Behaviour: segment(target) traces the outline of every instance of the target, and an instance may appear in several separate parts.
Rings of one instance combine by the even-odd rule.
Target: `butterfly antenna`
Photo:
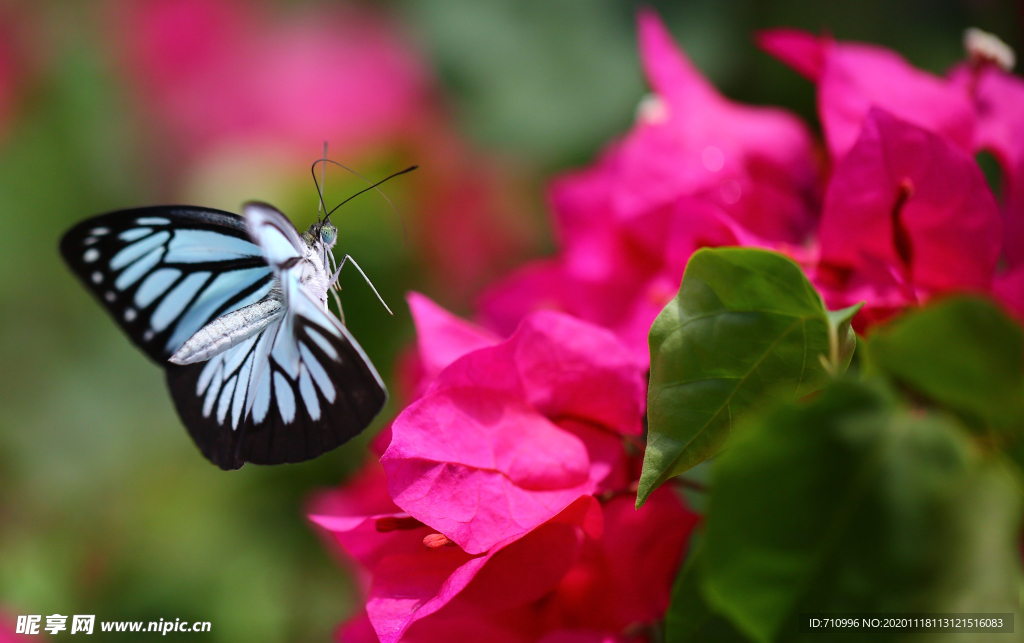
[[[331,161],[327,157],[328,142],[324,140],[323,149],[323,154],[322,158],[315,160],[311,167],[311,173],[317,190],[319,202],[318,203],[318,223],[321,223],[320,215],[321,211],[326,212],[326,205],[324,199],[325,175],[326,163]],[[321,163],[325,163],[321,168],[321,179],[318,183],[316,175],[316,166]]]
[[[333,212],[352,199],[374,188],[388,203],[398,218],[402,227],[403,237],[403,245],[407,245],[407,231],[404,219],[398,209],[391,200],[378,186],[391,179],[398,176],[412,171],[418,168],[418,165],[414,165],[398,172],[392,174],[378,182],[374,183],[361,174],[342,164],[327,158],[326,162],[334,164],[346,170],[370,184],[370,186],[348,197],[329,212],[324,220],[327,221]]]
[[[321,210],[326,211],[324,192],[326,187],[326,181],[325,177],[326,167],[326,162],[321,167],[321,181],[317,188],[319,198],[318,207],[318,223],[320,223],[320,216]],[[323,144],[323,153],[322,157],[325,161],[328,157],[328,142],[325,140]],[[315,171],[314,173],[314,182],[315,180]]]

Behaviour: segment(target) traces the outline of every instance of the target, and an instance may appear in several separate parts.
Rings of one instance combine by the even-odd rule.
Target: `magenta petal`
[[[553,521],[543,524],[525,537],[504,548],[493,556],[461,594],[459,599],[490,610],[500,610],[514,608],[539,599],[555,587],[575,562],[584,536],[578,527],[571,524]]]
[[[640,54],[646,74],[654,91],[672,101],[677,98],[697,102],[719,98],[717,91],[700,73],[676,45],[672,37],[657,14],[653,10],[645,9],[639,12],[638,19]]]
[[[450,603],[448,608],[436,613],[425,619],[417,621],[408,629],[402,639],[402,643],[427,643],[473,641],[485,641],[489,643],[534,643],[535,637],[531,635],[530,613],[524,610],[496,615],[475,610],[455,609]]]
[[[975,160],[941,137],[875,109],[865,122],[863,132],[856,145],[838,166],[827,192],[820,230],[822,263],[858,270],[875,261],[892,267],[913,285],[932,293],[958,289],[989,289],[999,250],[1001,234],[998,207]]]
[[[483,323],[506,337],[515,331],[522,319],[532,312],[540,310],[558,310],[566,311],[564,291],[567,279],[562,263],[558,260],[538,260],[525,265],[490,287],[481,295],[477,306]]]
[[[419,353],[424,371],[422,375],[430,381],[446,367],[461,356],[471,351],[498,343],[501,339],[491,332],[459,318],[444,309],[425,296],[415,292],[409,292],[407,299],[416,329]]]
[[[883,109],[906,121],[944,136],[963,150],[971,150],[974,133],[974,111],[966,92],[956,84],[913,67],[897,54],[884,48],[856,43],[834,43],[826,53],[824,70],[819,81],[818,108],[829,150],[834,160],[842,159],[857,140],[862,124],[873,106]]]
[[[339,626],[335,633],[334,640],[338,643],[379,643],[379,639],[365,611],[362,611]]]
[[[389,491],[400,508],[449,537],[469,553],[480,553],[531,531],[580,497],[592,493],[614,467],[603,454],[598,467],[592,462],[585,442],[555,421],[575,420],[609,432],[639,433],[644,397],[642,369],[610,332],[562,314],[542,311],[529,316],[513,336],[501,344],[468,353],[444,370],[424,397],[410,405],[392,424],[392,442],[380,461],[387,473]]]
[[[979,72],[975,82],[974,92],[978,115],[976,138],[977,147],[992,150],[1007,170],[1018,167],[1024,162],[1024,85],[1024,79],[993,66],[987,66]]]
[[[638,18],[641,56],[650,84],[663,104],[656,118],[643,118],[618,148],[618,183],[613,194],[613,204],[618,215],[627,217],[655,208],[666,206],[680,196],[700,196],[724,208],[729,214],[756,233],[771,238],[795,240],[803,236],[814,218],[808,206],[815,190],[815,174],[810,133],[799,119],[783,110],[742,105],[726,100],[702,77],[675,43],[655,13],[643,10]]]
[[[487,557],[471,557],[460,549],[444,547],[431,551],[421,545],[422,552],[414,554],[396,555],[385,558],[376,568],[366,607],[369,618],[382,643],[395,643],[412,623],[434,613],[446,604],[467,585],[487,561]]]
[[[992,151],[1002,166],[1004,174],[1004,251],[1008,262],[1013,266],[1024,265],[1024,108],[1024,79],[992,66],[980,70],[975,82],[975,97],[978,114],[978,124],[976,136],[977,147]]]
[[[539,639],[538,643],[623,643],[627,640],[617,635],[596,630],[578,629],[580,630],[560,630],[546,634],[543,638]]]
[[[760,48],[791,67],[802,75],[813,81],[817,81],[824,71],[826,50],[831,43],[824,38],[820,38],[808,32],[789,28],[779,28],[762,31],[757,35],[756,42]]]
[[[585,496],[522,539],[500,543],[482,556],[473,557],[455,546],[429,550],[421,545],[418,551],[387,557],[377,566],[367,605],[369,617],[382,643],[397,641],[410,626],[419,621],[411,640],[431,640],[425,633],[443,630],[462,620],[470,622],[484,613],[518,607],[541,597],[555,586],[575,560],[588,524],[601,519],[599,506],[593,498]],[[425,621],[420,620],[436,613],[447,605],[448,609]]]
[[[567,417],[588,421],[626,433],[638,434],[642,431],[641,418],[645,397],[645,384],[642,373],[629,351],[608,331],[559,313],[541,311],[525,320],[517,335],[515,360],[528,402],[547,416],[552,418]]]
[[[649,510],[647,505],[636,511],[632,497],[616,497],[604,505],[606,529],[601,541],[606,550],[610,577],[607,582],[616,597],[615,604],[623,623],[653,621],[661,617],[669,604],[670,590],[681,560],[684,556],[692,532],[698,521],[698,516],[686,508],[670,488],[661,488],[651,495],[647,503],[654,503]]]
[[[387,487],[383,469],[376,460],[371,460],[358,475],[345,486],[319,494],[310,503],[308,519],[329,535],[346,554],[366,568],[371,571],[383,557],[397,553],[419,551],[422,547],[422,538],[430,531],[415,519],[400,510],[387,493]],[[389,522],[400,527],[385,531],[378,527],[379,521],[382,525]]]
[[[387,473],[389,489],[397,504],[410,514],[444,534],[471,553],[480,553],[509,538],[520,536],[544,522],[593,488],[588,476],[590,463],[583,442],[555,425],[540,414],[497,394],[464,389],[428,393],[399,416],[393,426],[393,441],[381,461]]]
[[[575,275],[586,278],[607,278],[611,272],[622,267],[613,265],[617,258],[618,232],[616,216],[612,209],[613,190],[617,179],[617,147],[613,144],[610,149],[606,150],[594,165],[582,170],[566,172],[553,180],[548,190],[548,200],[553,213],[557,236],[562,250],[561,259],[567,269]]]

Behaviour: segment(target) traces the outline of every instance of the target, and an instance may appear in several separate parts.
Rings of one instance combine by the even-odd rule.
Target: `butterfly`
[[[157,206],[111,212],[81,222],[64,234],[59,249],[67,264],[138,347],[165,369],[167,382],[179,416],[202,454],[223,470],[238,469],[245,463],[272,464],[305,461],[338,447],[362,431],[379,414],[388,399],[385,385],[368,357],[344,325],[328,308],[327,297],[342,267],[332,274],[327,264],[338,234],[328,215],[301,235],[286,216],[267,203],[245,203],[241,214],[190,206]]]

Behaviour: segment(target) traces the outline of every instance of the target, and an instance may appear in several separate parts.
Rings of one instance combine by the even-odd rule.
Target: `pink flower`
[[[422,294],[411,292],[406,296],[416,330],[418,355],[421,381],[418,385],[422,392],[446,368],[460,357],[476,350],[498,344],[502,338],[487,330],[455,316]]]
[[[423,392],[393,423],[391,441],[379,464],[373,461],[347,486],[315,499],[309,517],[364,571],[368,594],[365,614],[354,617],[339,633],[340,640],[429,641],[475,636],[500,641],[616,640],[627,625],[654,621],[666,610],[673,574],[696,519],[668,488],[639,513],[631,507],[640,458],[626,454],[623,437],[640,434],[645,384],[641,369],[611,332],[562,314],[543,311],[528,316],[512,336],[503,342],[451,315],[423,296],[410,293],[410,306],[417,326],[422,373],[436,373]]]
[[[485,292],[478,303],[483,323],[503,334],[510,334],[524,316],[535,310],[560,310],[610,329],[628,347],[636,362],[645,369],[649,361],[647,338],[651,322],[678,290],[687,260],[694,251],[704,246],[747,245],[771,248],[786,252],[800,261],[811,261],[813,253],[810,249],[762,239],[746,230],[716,206],[695,198],[680,197],[673,206],[650,211],[619,224],[601,221],[601,209],[588,210],[586,200],[576,192],[581,183],[572,176],[554,183],[552,196],[563,232],[563,252],[557,257],[528,264]],[[592,216],[591,227],[587,226],[587,213]]]
[[[600,534],[602,520],[600,507],[592,497],[585,496],[531,531],[528,537],[511,539],[477,555],[468,553],[431,527],[402,512],[361,514],[351,512],[352,506],[360,504],[356,494],[368,492],[363,478],[353,488],[331,493],[315,502],[311,520],[332,534],[341,548],[373,574],[366,606],[368,617],[380,640],[389,643],[399,640],[413,624],[435,613],[456,599],[474,609],[463,610],[453,605],[455,613],[484,607],[489,611],[508,609],[537,600],[556,585],[577,557],[585,529],[595,536]],[[375,463],[364,476],[377,476]],[[431,623],[451,620],[442,615]]]
[[[655,622],[668,606],[671,585],[696,519],[669,489],[658,489],[641,511],[634,510],[632,498],[618,495],[601,502],[585,497],[522,538],[473,557],[456,546],[427,547],[424,543],[432,537],[445,538],[405,514],[356,516],[345,513],[360,503],[358,494],[376,494],[365,483],[379,478],[375,463],[351,486],[326,494],[316,501],[311,519],[333,537],[346,553],[360,560],[372,575],[366,612],[356,615],[339,630],[338,641],[428,642],[440,640],[537,641],[626,641],[620,634],[631,625]]]
[[[989,291],[1001,242],[999,209],[975,160],[942,137],[908,123],[876,108],[869,113],[858,141],[839,164],[827,190],[819,233],[821,258],[815,278],[833,309],[867,299],[867,317],[872,317],[870,309],[893,310],[925,300],[932,295],[956,290]]]
[[[149,0],[123,4],[116,32],[122,44],[125,60],[149,105],[169,126],[174,141],[194,153],[225,142],[253,139],[288,142],[294,149],[317,150],[326,138],[340,149],[359,148],[393,135],[414,122],[425,100],[426,74],[416,59],[394,36],[390,27],[374,15],[350,10],[271,16],[247,4],[231,0]]]
[[[943,135],[963,150],[971,150],[974,136],[974,110],[966,93],[957,84],[915,68],[894,52],[878,46],[848,42],[837,42],[826,36],[819,37],[794,29],[776,29],[759,34],[758,42],[761,47],[815,82],[818,87],[818,110],[828,148],[833,160],[838,161],[852,148],[859,136],[862,125],[872,107],[881,108],[908,122]]]
[[[972,67],[961,65],[950,76],[959,83],[973,96],[977,112],[977,126],[974,144],[975,149],[990,151],[1000,163],[1003,173],[1004,252],[1007,262],[1012,266],[1024,265],[1024,107],[1024,80],[1003,70],[991,63]]]
[[[540,309],[561,310],[611,330],[627,345],[640,365],[648,363],[647,334],[651,323],[679,286],[685,264],[692,252],[703,246],[746,244],[777,248],[803,258],[811,256],[802,246],[814,223],[817,187],[810,134],[795,117],[779,110],[738,105],[720,96],[674,44],[654,12],[644,11],[639,16],[641,54],[650,84],[656,93],[641,105],[636,126],[621,140],[609,146],[593,166],[555,179],[549,193],[561,250],[557,257],[528,265],[485,293],[479,303],[484,323],[508,335],[528,312]]]
[[[641,372],[624,347],[609,332],[558,313],[540,312],[527,318],[516,333],[503,343],[469,353],[445,368],[424,396],[405,409],[392,425],[392,442],[382,458],[393,500],[405,511],[449,537],[472,555],[488,551],[499,543],[520,537],[582,497],[594,493],[615,468],[618,444],[615,434],[639,434],[645,390]]]
[[[646,9],[639,14],[640,52],[646,74],[655,94],[653,101],[641,107],[638,122],[619,147],[610,196],[616,216],[627,217],[673,203],[680,196],[697,196],[720,207],[745,227],[766,238],[800,242],[814,220],[816,178],[810,132],[796,117],[780,109],[739,105],[724,98],[701,76],[677,46],[655,13]]]

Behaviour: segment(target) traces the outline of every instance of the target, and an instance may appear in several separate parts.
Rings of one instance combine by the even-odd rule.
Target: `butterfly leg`
[[[337,269],[337,270],[331,278],[330,283],[333,286],[336,282],[345,263],[350,260],[363,277],[372,290],[389,314],[393,315],[393,313],[359,265],[350,255],[346,254],[341,261]]]
[[[337,307],[340,319],[343,325],[345,324],[345,318],[339,294],[341,287],[336,281],[340,273],[340,267],[336,267],[336,262],[333,253],[328,252],[324,253],[329,257],[332,268],[336,268],[335,274],[330,281],[328,289]]]

